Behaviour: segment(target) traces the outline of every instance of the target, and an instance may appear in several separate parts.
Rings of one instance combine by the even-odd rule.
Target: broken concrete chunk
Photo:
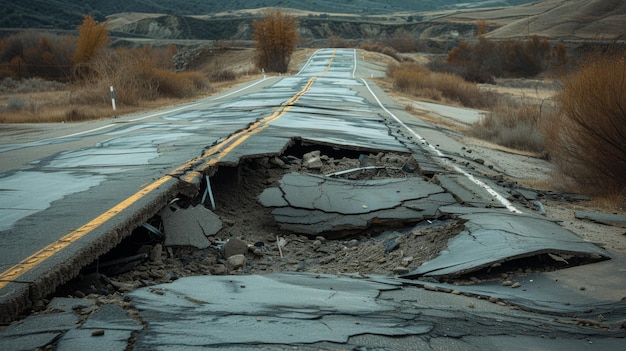
[[[191,207],[174,211],[168,206],[159,212],[163,222],[165,235],[164,246],[192,246],[200,249],[207,248],[210,244],[208,237],[216,234],[222,227],[222,223],[218,216],[209,210],[202,206]]]

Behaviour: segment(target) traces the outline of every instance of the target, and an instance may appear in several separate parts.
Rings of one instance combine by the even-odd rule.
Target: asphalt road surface
[[[467,227],[440,256],[400,278],[372,277],[359,279],[301,274],[225,277],[193,277],[132,292],[128,296],[139,312],[134,320],[115,306],[99,309],[83,299],[54,299],[59,314],[31,318],[7,328],[0,336],[2,349],[31,349],[55,342],[57,350],[89,349],[147,349],[337,349],[409,350],[418,349],[618,349],[624,342],[625,301],[615,300],[615,294],[598,294],[597,298],[581,297],[574,287],[559,283],[557,274],[531,276],[522,290],[490,283],[462,287],[437,283],[436,277],[462,274],[512,260],[540,254],[565,254],[605,261],[599,264],[618,265],[622,258],[580,238],[551,221],[521,209],[504,190],[455,163],[435,145],[448,141],[435,136],[436,129],[409,116],[368,79],[376,72],[351,49],[316,51],[296,76],[266,77],[218,96],[161,111],[104,121],[66,125],[50,131],[41,126],[4,126],[5,131],[19,136],[20,142],[0,143],[0,219],[0,316],[5,324],[74,276],[96,258],[107,252],[179,194],[194,196],[220,166],[237,164],[240,159],[280,154],[295,141],[352,150],[385,151],[411,154],[424,177],[404,186],[411,191],[407,196],[387,197],[385,193],[366,190],[356,196],[344,196],[346,189],[328,179],[313,180],[303,176],[290,177],[288,186],[267,196],[264,201],[281,209],[282,218],[295,218],[304,210],[313,213],[337,213],[353,222],[408,215],[425,220],[435,213],[462,218]],[[229,301],[214,301],[211,291],[230,291]],[[92,314],[77,325],[78,315]],[[320,195],[329,200],[319,204]],[[624,287],[620,282],[611,292]],[[332,226],[332,218],[322,224]],[[429,181],[436,174],[437,184]]]

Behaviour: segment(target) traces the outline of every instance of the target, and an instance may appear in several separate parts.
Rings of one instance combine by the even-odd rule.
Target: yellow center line
[[[60,239],[50,244],[0,274],[0,288],[2,288],[36,266],[84,236],[110,219],[115,215],[128,207],[173,177],[168,176],[164,176],[115,206],[88,223],[64,236]]]
[[[175,177],[171,175],[166,175],[148,185],[136,193],[86,224],[64,236],[11,267],[0,274],[0,289],[4,287],[35,267],[100,226],[117,214],[123,211],[154,190]],[[251,136],[266,128],[273,122],[282,117],[310,88],[318,76],[313,76],[302,90],[290,98],[282,107],[271,115],[258,120],[247,128],[233,135],[222,142],[209,149],[203,158],[212,157],[204,165],[214,165],[235,148]],[[172,173],[188,170],[193,164],[197,164],[198,159],[193,159],[176,168]],[[328,72],[333,61],[334,51],[328,65],[322,75]]]

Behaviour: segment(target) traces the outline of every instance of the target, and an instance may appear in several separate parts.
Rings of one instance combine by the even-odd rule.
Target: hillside
[[[98,0],[30,0],[26,1],[0,0],[0,28],[36,28],[59,29],[75,29],[77,25],[81,23],[83,14],[92,14],[97,20],[103,20],[110,15],[127,12],[142,13],[157,13],[178,16],[201,15],[209,15],[224,12],[265,7],[277,7],[329,13],[340,13],[364,15],[382,14],[396,12],[416,12],[465,7],[506,6],[530,2],[532,0],[464,0],[460,1],[450,0],[396,0],[392,1],[382,0],[316,0],[312,1],[290,0],[234,0],[230,1],[218,0],[137,0],[133,1],[115,0],[104,1]]]
[[[469,11],[448,15],[438,20],[456,23],[475,23],[480,20],[486,21],[491,28],[498,28],[488,33],[487,37],[495,39],[523,37],[536,34],[542,37],[575,40],[585,39],[590,40],[626,40],[626,2],[621,0],[544,0],[538,2],[505,8]]]
[[[540,11],[529,20],[521,19],[507,24],[492,33],[491,38],[509,38],[517,36],[525,30],[540,36],[565,38],[570,39],[593,39],[622,40],[626,39],[626,2],[618,0],[549,0],[543,5],[549,7],[546,11]],[[539,5],[528,6],[531,10]]]
[[[487,37],[496,39],[509,38],[521,38],[536,34],[542,37],[563,40],[625,40],[626,2],[618,0],[503,0],[477,1],[427,0],[423,1],[401,0],[390,2],[383,0],[317,0],[311,1],[289,0],[180,0],[175,2],[168,0],[107,1],[89,0],[32,0],[24,1],[0,0],[0,30],[8,28],[41,28],[49,30],[75,29],[82,21],[82,13],[91,13],[100,21],[108,19],[112,37],[125,45],[134,40],[142,44],[146,40],[184,41],[211,40],[249,40],[251,36],[251,25],[264,6],[279,6],[292,15],[298,17],[300,36],[305,44],[325,39],[335,34],[344,39],[356,40],[385,37],[401,28],[417,38],[443,40],[474,37],[477,21],[485,20],[489,27]]]

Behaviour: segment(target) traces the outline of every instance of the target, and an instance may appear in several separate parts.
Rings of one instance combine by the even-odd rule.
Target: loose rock
[[[230,238],[224,245],[222,250],[224,257],[228,259],[232,256],[237,255],[245,255],[248,251],[248,244],[242,240],[235,238]]]
[[[320,155],[320,152],[321,151],[317,150],[303,155],[302,165],[307,168],[310,169],[321,169],[323,165]]]
[[[213,275],[223,275],[227,274],[227,269],[225,265],[221,264],[217,264],[209,268],[210,273]]]
[[[236,270],[243,267],[246,263],[246,257],[242,254],[239,254],[231,256],[227,259],[228,267],[232,270]]]
[[[150,252],[150,260],[153,262],[157,263],[161,263],[162,261],[162,253],[163,249],[162,244],[158,243],[157,244],[153,246]]]

